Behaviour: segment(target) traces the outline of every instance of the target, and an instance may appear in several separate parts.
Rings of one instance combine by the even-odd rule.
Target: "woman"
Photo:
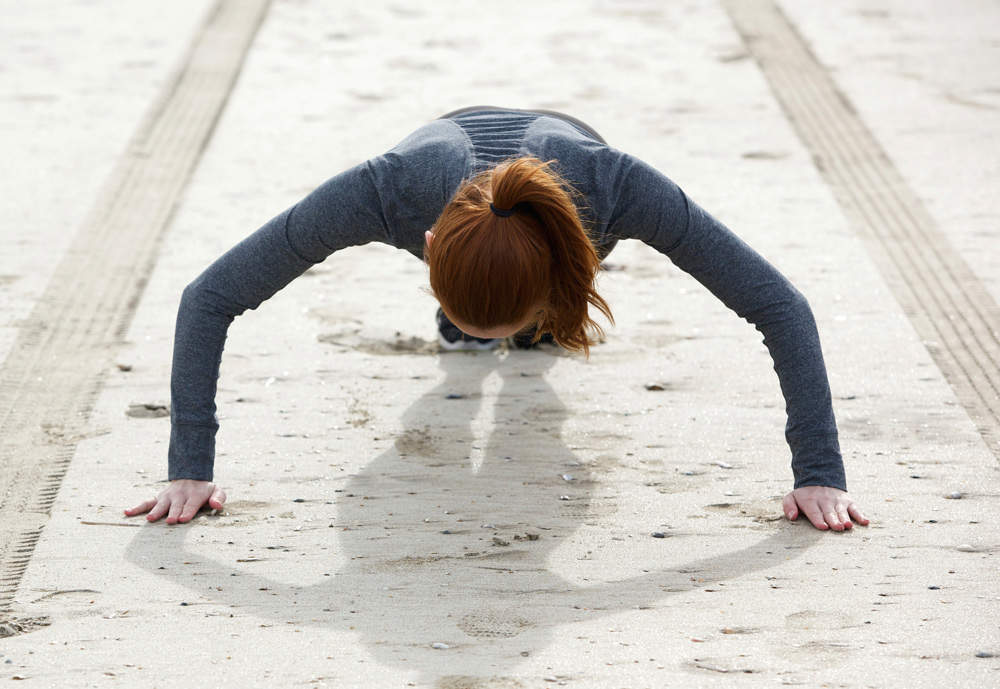
[[[819,529],[845,530],[868,522],[847,492],[830,392],[814,319],[805,298],[775,269],[650,165],[611,147],[586,124],[560,113],[480,107],[459,110],[420,128],[389,152],[337,175],[228,252],[185,289],[178,316],[173,363],[169,488],[124,513],[130,516],[148,512],[148,521],[187,522],[204,506],[221,509],[226,494],[213,483],[216,384],[226,331],[234,317],[258,305],[333,251],[378,240],[427,258],[432,289],[440,303],[439,328],[445,348],[487,348],[514,334],[526,345],[546,335],[567,349],[587,351],[601,332],[588,313],[590,305],[610,318],[610,309],[593,287],[600,260],[620,238],[638,239],[662,252],[761,332],[775,364],[787,408],[786,438],[793,453],[794,490],[783,498],[785,516],[794,521],[802,512]]]

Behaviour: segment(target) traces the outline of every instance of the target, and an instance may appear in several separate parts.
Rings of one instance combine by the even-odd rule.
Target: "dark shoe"
[[[530,329],[516,334],[511,338],[516,348],[526,350],[535,348],[542,344],[555,344],[555,341],[551,333],[543,333],[538,342],[533,342],[536,332],[535,328]]]
[[[439,308],[436,317],[439,333],[439,343],[444,350],[451,351],[490,350],[497,347],[502,340],[498,338],[478,338],[465,334],[446,317],[443,310]]]

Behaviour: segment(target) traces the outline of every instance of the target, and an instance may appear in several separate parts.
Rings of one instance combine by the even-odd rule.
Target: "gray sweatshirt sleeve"
[[[233,319],[248,309],[254,309],[308,269],[337,250],[376,241],[418,253],[423,245],[425,230],[429,230],[463,178],[471,172],[471,150],[468,140],[452,123],[436,121],[418,129],[391,150],[330,179],[289,210],[284,211],[216,261],[184,290],[177,317],[171,379],[172,425],[169,453],[169,479],[212,480],[215,454],[217,380],[228,328]]]
[[[613,236],[636,238],[664,253],[673,263],[699,281],[732,310],[757,327],[772,358],[786,404],[787,420],[785,435],[791,450],[795,488],[817,484],[846,490],[846,481],[828,380],[815,320],[806,299],[783,275],[721,223],[687,197],[676,184],[650,166],[624,154],[613,164],[615,182],[606,189],[613,197],[606,231]]]
[[[368,162],[333,177],[296,205],[280,214],[217,260],[183,291],[176,324],[171,383],[171,434],[168,455],[170,480],[185,478],[211,481],[213,474],[217,425],[215,395],[223,348],[230,323],[247,309],[254,309],[302,273],[338,249],[384,239],[388,235],[382,208]]]

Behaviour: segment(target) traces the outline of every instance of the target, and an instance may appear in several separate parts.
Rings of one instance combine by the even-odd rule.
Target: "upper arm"
[[[379,211],[384,222],[386,242],[401,249],[420,250],[424,242],[424,232],[431,229],[463,181],[471,178],[474,168],[474,154],[472,144],[460,127],[448,120],[437,120],[420,128],[387,153],[372,159],[367,165],[371,179],[378,193]]]
[[[370,170],[371,160],[349,169],[326,181],[287,211],[284,229],[289,248],[305,260],[315,263],[323,260],[335,251],[351,246],[361,245],[373,241],[387,241],[389,234],[388,221],[383,212],[380,195]]]
[[[671,180],[648,164],[634,158],[618,183],[619,191],[611,215],[611,229],[618,236],[638,239],[667,255],[675,265],[694,277],[737,314],[760,326],[762,321],[802,300],[801,296],[783,275],[721,222],[694,202]]]
[[[420,129],[387,153],[355,166],[327,180],[295,205],[278,215],[215,262],[192,286],[198,293],[207,295],[219,311],[235,316],[248,308],[255,308],[311,266],[343,248],[379,241],[404,249],[421,249],[424,232],[431,227],[470,168],[466,141],[453,124],[447,127],[431,124]]]
[[[319,262],[338,249],[378,241],[405,249],[421,249],[425,230],[430,229],[463,180],[470,175],[472,168],[472,147],[464,133],[452,122],[436,121],[420,128],[383,155],[375,157],[328,180],[290,210],[287,225],[288,244],[304,259]]]

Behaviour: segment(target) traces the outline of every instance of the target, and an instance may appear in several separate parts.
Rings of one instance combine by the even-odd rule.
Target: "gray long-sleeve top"
[[[847,489],[829,386],[815,322],[807,301],[778,271],[715,218],[695,204],[671,180],[641,160],[606,145],[563,119],[516,111],[486,111],[435,121],[418,129],[390,151],[335,176],[222,256],[184,290],[176,325],[172,375],[172,428],[169,452],[169,479],[212,480],[217,425],[215,397],[222,353],[229,324],[247,309],[254,309],[302,273],[337,250],[377,241],[420,253],[425,235],[464,180],[504,159],[527,155],[558,162],[557,169],[585,200],[584,216],[597,243],[605,245],[622,238],[638,239],[659,250],[763,334],[787,404],[786,438],[791,450],[795,487],[818,485]]]

